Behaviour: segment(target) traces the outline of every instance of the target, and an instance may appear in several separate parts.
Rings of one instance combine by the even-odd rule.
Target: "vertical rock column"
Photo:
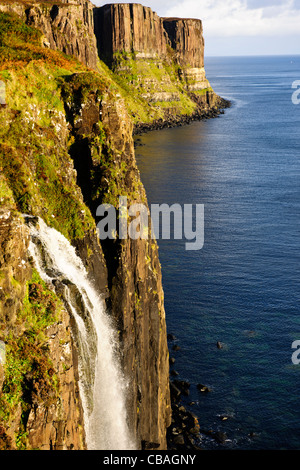
[[[127,239],[117,240],[100,240],[106,262],[108,277],[108,291],[107,306],[114,319],[119,338],[122,365],[128,385],[127,405],[130,427],[139,448],[155,448],[166,449],[166,430],[170,423],[169,361],[161,272],[156,241]],[[78,175],[85,169],[85,178],[82,182],[84,197],[92,212],[96,216],[96,207],[102,203],[112,204],[118,209],[118,196],[126,196],[129,205],[134,202],[147,204],[145,193],[136,164],[132,134],[133,127],[122,98],[111,93],[108,88],[99,92],[96,78],[95,85],[90,84],[90,89],[81,94],[75,93],[77,80],[87,81],[87,76],[74,74],[70,79],[65,103],[74,138],[72,155]],[[72,99],[72,88],[74,92]]]
[[[174,56],[181,69],[181,73],[183,80],[185,80],[188,90],[192,92],[201,90],[210,87],[208,80],[207,82],[204,66],[204,42],[202,21],[197,19],[164,18],[163,24],[171,43],[171,46],[174,51]]]
[[[114,54],[119,52],[129,54],[134,53],[136,58],[160,58],[166,55],[168,38],[163,26],[163,20],[154,12],[150,8],[142,6],[141,4],[127,4],[110,4],[94,9],[95,27],[95,31],[97,39],[99,55],[101,59],[109,64],[113,61]]]
[[[64,3],[48,5],[44,4],[39,4],[25,8],[26,23],[42,31],[44,35],[43,42],[45,46],[55,50],[59,50],[67,54],[75,57],[80,61],[92,69],[96,69],[98,56],[96,42],[94,31],[93,4],[87,0],[76,0],[71,3]]]

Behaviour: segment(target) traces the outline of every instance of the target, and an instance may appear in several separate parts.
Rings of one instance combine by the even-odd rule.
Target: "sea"
[[[184,398],[184,406],[198,417],[201,430],[199,445],[204,449],[230,449],[251,450],[300,449],[300,363],[295,342],[300,341],[300,110],[298,87],[300,83],[300,56],[262,56],[258,57],[207,57],[205,66],[208,79],[215,92],[231,101],[232,106],[217,118],[204,120],[180,127],[149,132],[141,136],[136,151],[137,162],[150,204],[204,205],[204,246],[198,250],[186,250],[186,240],[157,238],[162,271],[168,334],[174,337],[169,343],[170,356],[176,360],[171,369],[179,375],[175,378],[190,382],[189,395]],[[199,391],[198,383],[206,386],[211,390],[207,393]],[[215,433],[222,433],[223,441],[214,439]]]

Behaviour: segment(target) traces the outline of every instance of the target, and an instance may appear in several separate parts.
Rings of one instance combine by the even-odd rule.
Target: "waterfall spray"
[[[53,286],[56,292],[62,296],[67,310],[74,320],[75,325],[73,335],[78,348],[79,362],[79,385],[84,414],[84,418],[87,446],[89,450],[131,450],[135,448],[128,429],[125,404],[126,384],[118,362],[117,345],[114,328],[106,311],[104,301],[90,282],[85,268],[81,260],[76,254],[75,250],[64,236],[54,229],[49,227],[39,218],[25,217],[30,228],[31,236],[29,252],[43,280]]]

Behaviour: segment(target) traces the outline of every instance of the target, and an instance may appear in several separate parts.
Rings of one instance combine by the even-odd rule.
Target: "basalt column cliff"
[[[80,393],[79,349],[74,328],[74,319],[60,294],[67,284],[63,278],[51,284],[43,280],[28,251],[30,240],[28,220],[43,221],[61,233],[72,245],[81,259],[96,290],[103,297],[118,338],[118,359],[128,385],[126,399],[129,428],[138,449],[165,449],[167,430],[171,422],[169,379],[169,362],[161,271],[156,241],[113,238],[99,241],[96,229],[98,205],[107,202],[118,209],[119,196],[127,196],[128,206],[133,202],[148,204],[135,159],[133,134],[141,129],[173,124],[218,113],[224,103],[214,93],[206,79],[204,70],[202,25],[200,20],[162,19],[148,8],[138,4],[113,4],[97,8],[87,0],[35,2],[0,0],[0,79],[5,89],[5,102],[0,108],[0,317],[0,449],[87,449],[87,442],[82,397]]]
[[[94,10],[95,26],[99,56],[117,76],[117,81],[122,89],[127,101],[127,105],[137,129],[176,124],[205,116],[214,115],[225,105],[224,101],[214,93],[205,75],[204,62],[204,48],[203,29],[201,20],[191,19],[161,18],[150,9],[139,4],[109,4]]]

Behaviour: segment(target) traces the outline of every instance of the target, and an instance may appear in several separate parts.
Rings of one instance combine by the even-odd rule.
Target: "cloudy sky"
[[[300,54],[300,0],[144,0],[135,2],[150,7],[161,16],[169,16],[199,18],[203,20],[207,56],[230,55],[293,54]],[[91,1],[98,6],[113,2],[103,2],[99,0]],[[123,3],[121,0],[113,3]]]

